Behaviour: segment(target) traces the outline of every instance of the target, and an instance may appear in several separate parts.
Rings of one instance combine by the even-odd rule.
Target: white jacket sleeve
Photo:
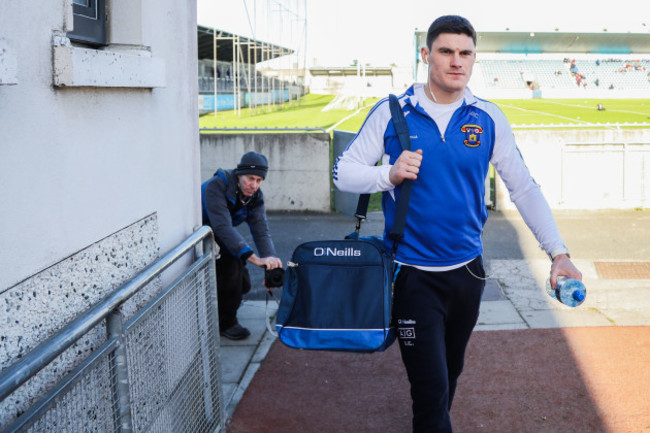
[[[491,162],[503,180],[509,192],[510,197],[527,225],[532,232],[542,248],[549,256],[553,257],[558,254],[568,253],[548,203],[542,193],[540,187],[531,176],[517,147],[511,127],[502,112],[498,109],[498,113],[494,113],[496,124],[496,131],[495,144]]]
[[[391,166],[388,162],[388,157],[384,151],[384,135],[390,118],[390,114],[387,100],[382,100],[373,108],[358,133],[341,155],[337,159],[333,168],[333,176],[334,184],[340,191],[358,193],[372,193],[380,191],[386,191],[394,189],[394,185],[389,182],[389,173]],[[376,163],[382,159],[382,165],[377,166]]]

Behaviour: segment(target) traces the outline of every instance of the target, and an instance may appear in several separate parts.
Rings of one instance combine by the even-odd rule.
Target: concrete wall
[[[329,212],[331,207],[330,202],[330,179],[331,175],[330,152],[330,138],[328,133],[309,132],[307,133],[237,133],[201,134],[201,182],[209,179],[218,168],[235,168],[244,153],[252,150],[263,154],[268,158],[270,167],[268,175],[261,188],[264,194],[267,210],[284,210]]]
[[[166,252],[191,233],[200,222],[196,39],[196,5],[172,0],[160,0],[154,3],[143,0],[111,0],[109,11],[109,45],[101,50],[73,46],[65,35],[73,27],[72,0],[57,0],[27,3],[15,0],[3,0],[0,15],[0,226],[0,301],[3,307],[0,341],[0,369],[10,364],[88,306],[122,284],[162,252]]]
[[[360,194],[340,191],[338,188],[334,187],[334,209],[345,215],[354,216],[357,208],[359,197]],[[347,131],[335,130],[333,132],[333,158],[336,160],[343,152],[356,135],[356,133]]]
[[[531,174],[540,185],[544,194],[552,208],[561,209],[645,208],[650,207],[650,129],[632,129],[586,130],[577,128],[572,130],[521,130],[515,131],[517,143]],[[502,180],[497,177],[496,188],[496,201],[498,209],[511,209],[515,207],[509,199],[507,190]]]

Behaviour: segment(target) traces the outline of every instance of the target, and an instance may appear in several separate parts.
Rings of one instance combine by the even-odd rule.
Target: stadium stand
[[[266,76],[257,71],[249,65],[243,64],[239,66],[239,84],[242,90],[249,91],[260,90],[270,88],[278,89],[287,85],[281,80]],[[210,59],[199,59],[199,93],[202,94],[214,92],[214,71],[213,67],[214,61]],[[221,93],[232,93],[235,83],[232,72],[234,67],[232,63],[219,61],[217,64],[217,91]]]
[[[535,82],[538,89],[572,89],[578,87],[588,88],[597,87],[624,90],[650,90],[650,60],[596,59],[555,60],[537,59],[535,60],[486,60],[480,61],[483,87],[501,89],[522,89],[531,88],[531,83]]]
[[[478,31],[477,60],[470,85],[471,89],[486,98],[527,98],[536,97],[557,98],[596,97],[605,98],[650,98],[650,33],[632,33],[516,32],[484,32]],[[419,48],[426,44],[426,32],[416,30],[416,59],[417,81],[425,81],[426,67],[419,57]]]
[[[236,109],[246,106],[253,106],[290,101],[305,93],[305,88],[301,78],[291,74],[284,77],[269,76],[258,69],[258,64],[294,53],[291,49],[257,40],[251,39],[209,27],[197,25],[198,49],[198,62],[199,110],[202,115],[209,111],[228,109]]]

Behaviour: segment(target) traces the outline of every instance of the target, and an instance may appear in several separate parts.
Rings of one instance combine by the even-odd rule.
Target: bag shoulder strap
[[[412,185],[412,180],[408,179],[402,182],[400,195],[394,224],[392,229],[390,235],[394,242],[393,253],[395,253],[397,247],[397,243],[403,236],[406,218]],[[411,150],[410,138],[408,128],[402,109],[397,98],[394,94],[389,94],[389,104],[392,120],[402,148],[402,150]],[[355,215],[357,219],[356,231],[358,232],[362,221],[366,219],[367,210],[369,202],[370,194],[360,194]]]
[[[402,182],[394,223],[390,235],[394,242],[393,253],[396,251],[398,242],[402,239],[405,226],[407,212],[413,183],[411,179],[407,179]],[[392,119],[403,150],[411,150],[411,143],[407,124],[403,112],[396,96],[392,94],[389,96]]]

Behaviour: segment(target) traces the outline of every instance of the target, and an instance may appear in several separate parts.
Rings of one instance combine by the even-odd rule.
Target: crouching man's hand
[[[253,253],[247,260],[254,265],[264,268],[268,269],[281,268],[283,267],[282,262],[279,258],[271,256],[270,257],[260,258]]]

